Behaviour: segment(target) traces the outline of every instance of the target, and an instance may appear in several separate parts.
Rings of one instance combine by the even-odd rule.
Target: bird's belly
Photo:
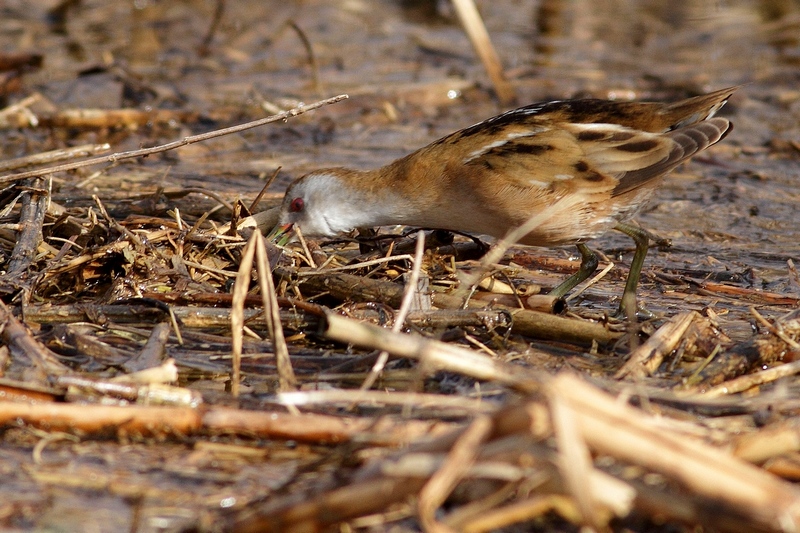
[[[600,236],[615,226],[619,220],[606,216],[595,216],[589,217],[565,214],[554,216],[541,214],[525,218],[483,213],[473,209],[467,217],[458,216],[436,217],[424,225],[428,227],[462,232],[483,234],[502,239],[511,231],[529,222],[535,224],[526,235],[517,241],[519,244],[544,247],[578,243],[590,240]]]
[[[653,191],[646,189],[641,189],[635,192],[619,197],[603,198],[599,201],[592,201],[587,198],[572,205],[556,209],[558,202],[551,208],[544,211],[540,220],[527,235],[517,242],[533,246],[549,246],[571,244],[589,241],[601,236],[622,222],[626,222],[635,216],[647,202]],[[513,225],[519,226],[531,219],[519,215]]]
[[[525,245],[546,247],[584,242],[599,237],[617,225],[632,218],[645,203],[651,192],[642,190],[620,197],[610,197],[606,195],[565,195],[557,198],[532,195],[528,198],[518,194],[512,198],[493,198],[489,201],[481,202],[474,195],[458,194],[462,191],[452,190],[453,195],[437,206],[431,205],[418,216],[413,216],[403,221],[407,224],[449,230],[484,234],[499,238],[505,237],[510,231],[529,223],[531,229],[517,242]]]
[[[556,246],[586,242],[601,236],[611,229],[617,224],[617,220],[606,218],[602,219],[595,219],[589,222],[568,221],[551,224],[546,223],[528,233],[518,241],[520,244],[532,246]]]

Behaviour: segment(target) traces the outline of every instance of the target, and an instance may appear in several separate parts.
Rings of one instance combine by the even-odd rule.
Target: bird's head
[[[287,189],[279,214],[278,225],[272,236],[285,234],[297,227],[304,236],[315,237],[330,237],[353,230],[357,227],[370,225],[369,213],[365,214],[364,195],[351,178],[358,172],[346,169],[337,168],[314,171],[294,181]]]

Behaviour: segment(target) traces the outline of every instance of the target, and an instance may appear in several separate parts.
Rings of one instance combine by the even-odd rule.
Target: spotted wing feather
[[[470,158],[465,165],[471,168],[471,174],[480,174],[482,180],[492,180],[494,176],[502,176],[502,180],[522,189],[541,189],[543,194],[579,187],[596,192],[603,191],[610,191],[618,184],[613,177],[599,170],[592,157],[585,153],[582,144],[571,131],[561,128],[542,131],[529,136],[515,138],[498,146],[492,146]]]

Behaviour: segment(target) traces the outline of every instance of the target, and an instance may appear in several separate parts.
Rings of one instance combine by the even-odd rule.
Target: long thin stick
[[[425,239],[424,233],[421,229],[417,234],[417,244],[413,263],[413,267],[406,287],[401,305],[392,328],[392,332],[399,333],[402,329],[411,307],[413,297],[417,291],[421,268]],[[388,360],[389,352],[384,350],[379,355],[369,374],[361,386],[361,390],[366,390],[370,389],[382,372]]]
[[[243,131],[267,124],[279,121],[284,121],[304,113],[348,98],[348,94],[342,94],[337,96],[309,104],[303,104],[284,112],[251,122],[196,135],[186,137],[180,140],[153,147],[123,152],[118,152],[104,156],[16,174],[0,176],[0,184],[10,183],[31,177],[45,175],[84,167],[102,163],[114,163],[122,160],[146,156],[171,150],[188,145],[226,135]]]

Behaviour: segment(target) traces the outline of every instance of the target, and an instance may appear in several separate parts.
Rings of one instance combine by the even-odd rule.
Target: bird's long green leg
[[[630,318],[638,316],[644,318],[652,318],[654,315],[642,307],[637,307],[636,298],[636,291],[644,261],[648,251],[650,234],[642,228],[625,223],[618,223],[615,229],[629,236],[634,240],[636,249],[634,255],[618,312],[618,316],[621,316]]]
[[[578,284],[590,277],[598,269],[598,262],[597,255],[583,243],[578,243],[577,247],[581,255],[581,263],[578,271],[574,274],[570,276],[563,282],[550,291],[549,295],[561,298]]]

